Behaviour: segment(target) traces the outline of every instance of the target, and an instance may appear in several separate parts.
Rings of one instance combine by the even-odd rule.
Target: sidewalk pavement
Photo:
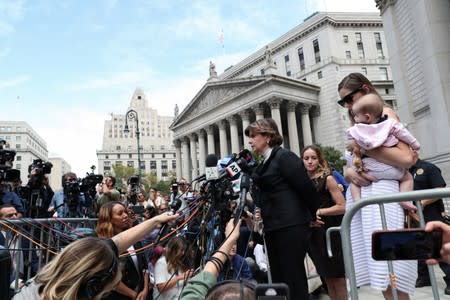
[[[360,300],[376,300],[383,299],[381,292],[374,290],[367,286],[364,286],[359,289],[358,295]],[[444,292],[446,285],[443,279],[444,274],[438,265],[433,268],[435,269],[436,281],[438,288],[440,299],[450,299],[450,295],[445,295]],[[430,300],[434,299],[432,290],[431,286],[429,287],[416,288],[415,293],[410,299],[413,300]],[[316,297],[313,296],[309,299],[320,300],[329,300],[329,295],[321,294]]]

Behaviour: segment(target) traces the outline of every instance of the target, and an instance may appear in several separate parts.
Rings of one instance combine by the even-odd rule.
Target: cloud
[[[12,20],[17,20],[22,19],[24,15],[25,9],[24,1],[20,0],[16,0],[12,1],[5,0],[0,2],[0,18],[2,18]]]
[[[15,27],[10,24],[2,22],[0,22],[0,36],[5,36],[11,34],[15,32]]]
[[[26,82],[30,80],[31,78],[31,76],[27,75],[23,75],[16,78],[4,81],[0,81],[0,89],[16,86]]]

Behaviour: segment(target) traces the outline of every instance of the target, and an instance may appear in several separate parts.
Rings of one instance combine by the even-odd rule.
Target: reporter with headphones
[[[179,215],[162,214],[145,221],[106,240],[90,237],[83,238],[70,244],[51,261],[39,271],[37,275],[26,283],[19,293],[14,296],[12,300],[73,300],[78,299],[83,300],[90,299],[99,300],[116,287],[121,279],[122,275],[118,265],[118,253],[124,252],[132,245],[143,238],[147,233],[158,225],[177,219]]]

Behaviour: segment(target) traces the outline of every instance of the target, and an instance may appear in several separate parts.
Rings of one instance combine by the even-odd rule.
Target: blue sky
[[[92,164],[97,164],[95,151],[102,148],[103,123],[110,113],[125,113],[135,88],[139,86],[146,92],[149,104],[163,115],[172,115],[176,103],[182,110],[204,84],[209,74],[209,61],[213,61],[219,74],[228,67],[238,62],[297,25],[314,11],[376,11],[375,0],[309,0],[213,1],[181,0],[177,1],[133,0],[0,0],[0,120],[15,120],[28,122],[46,142],[50,155],[64,158],[79,176],[83,176]],[[224,39],[220,42],[222,31]]]

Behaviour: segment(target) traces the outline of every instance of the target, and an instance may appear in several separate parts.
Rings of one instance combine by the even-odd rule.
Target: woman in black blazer
[[[245,130],[245,134],[249,137],[249,143],[253,150],[264,157],[264,161],[258,166],[253,175],[256,189],[254,194],[256,205],[260,207],[262,216],[270,266],[273,282],[284,282],[289,286],[291,299],[309,299],[306,273],[304,267],[304,262],[310,231],[309,225],[316,213],[318,202],[317,195],[313,185],[307,174],[302,161],[297,155],[290,151],[280,147],[283,140],[273,119],[268,118],[258,120],[249,125]]]

